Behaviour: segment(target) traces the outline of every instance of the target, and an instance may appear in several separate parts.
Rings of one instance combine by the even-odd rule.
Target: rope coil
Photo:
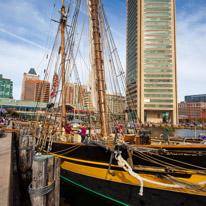
[[[115,155],[115,159],[118,161],[118,165],[120,166],[132,176],[139,180],[140,182],[140,190],[139,195],[143,196],[143,181],[158,185],[166,187],[179,188],[183,187],[182,186],[182,185],[171,184],[167,184],[163,183],[150,180],[142,177],[135,173],[127,162],[127,161],[122,158],[121,154],[116,153]]]
[[[43,196],[49,193],[53,190],[55,185],[55,181],[54,180],[51,184],[41,188],[35,189],[32,188],[32,181],[30,184],[28,188],[28,191],[30,195],[30,197],[34,197]]]

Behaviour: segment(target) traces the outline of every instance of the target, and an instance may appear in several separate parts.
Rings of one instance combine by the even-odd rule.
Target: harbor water
[[[177,129],[174,131],[166,131],[166,128],[162,128],[153,127],[149,128],[145,128],[146,130],[150,130],[151,132],[151,137],[160,137],[161,133],[162,134],[166,137],[166,136],[173,137],[183,137],[181,138],[190,137],[197,137],[201,134],[205,134],[206,136],[206,130],[196,130],[196,131],[193,129]]]

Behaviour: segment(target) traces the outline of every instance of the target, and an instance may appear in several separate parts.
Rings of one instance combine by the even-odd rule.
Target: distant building
[[[125,96],[117,95],[109,93],[107,93],[106,96],[106,106],[107,114],[108,118],[116,118],[125,117],[126,103],[126,98]],[[85,96],[84,99],[84,106],[89,109],[88,110],[97,112],[99,111],[96,111],[92,104],[91,97],[91,93],[92,92],[88,91]]]
[[[198,95],[189,95],[185,96],[185,102],[189,103],[192,102],[206,102],[206,94],[202,94]]]
[[[28,80],[39,80],[39,74],[38,76],[34,68],[30,68],[30,69],[28,73],[24,73],[22,84],[21,96],[21,100],[24,101],[25,97],[24,99],[25,91],[25,81]]]
[[[184,102],[180,102],[178,105],[178,107],[179,117],[183,117],[188,119],[205,119],[206,117],[206,102],[188,102],[190,103]]]
[[[91,95],[91,91],[88,91],[85,95],[83,100],[83,104],[87,109],[91,111],[95,111],[96,113],[96,111],[92,104]]]
[[[29,118],[34,118],[38,116],[36,115],[44,115],[46,109],[47,103],[43,103],[28,101],[24,101],[12,99],[0,98],[0,107],[1,107],[8,111],[9,110],[13,110],[19,117],[24,119]]]
[[[84,97],[87,92],[87,86],[85,85],[80,85],[73,83],[67,83],[66,90],[66,103],[73,105],[83,105],[83,101]]]
[[[24,101],[30,101],[43,102],[47,102],[49,101],[50,83],[47,81],[39,80],[39,75],[37,75],[35,70],[32,68],[31,68],[28,73],[24,73],[24,77],[22,83],[22,87],[21,100]]]
[[[40,115],[41,119],[45,114],[45,112],[47,107],[47,103],[45,102],[28,101],[24,101],[12,99],[0,98],[0,108],[2,108],[6,110],[7,111],[11,110],[22,119],[31,119],[36,118]],[[74,107],[71,105],[67,105],[67,109],[66,113],[70,120],[71,119],[75,118],[75,116],[78,116],[78,118],[85,119],[85,116],[88,115],[88,112],[86,108],[81,106]],[[58,111],[61,106],[60,107],[58,103],[54,105],[55,112]],[[94,112],[91,112],[92,116],[94,116]],[[58,112],[57,112],[57,116],[59,116]]]
[[[0,74],[0,98],[13,98],[13,94],[12,96],[13,90],[13,82],[9,79],[3,78],[3,76],[4,75]]]
[[[126,97],[121,95],[111,94],[107,93],[106,96],[106,105],[107,113],[112,115],[111,116],[111,117],[117,119],[115,118],[120,119],[121,117],[124,118],[125,118],[126,102]],[[109,115],[108,116],[109,118]]]

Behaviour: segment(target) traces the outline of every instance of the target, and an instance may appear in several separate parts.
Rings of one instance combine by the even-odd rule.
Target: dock
[[[1,135],[0,140],[0,205],[4,206],[11,205],[12,205],[12,199],[14,198],[11,198],[12,192],[12,177],[11,179],[12,175],[12,133],[5,133]]]
[[[40,206],[38,205],[47,206],[59,206],[60,200],[60,158],[49,154],[40,154],[36,156],[34,155],[35,140],[33,136],[29,134],[29,125],[22,125],[11,122],[10,125],[3,125],[2,131],[5,131],[0,136],[0,206]],[[41,175],[43,177],[40,178],[41,171],[48,171]],[[38,181],[32,181],[37,179],[38,175]]]

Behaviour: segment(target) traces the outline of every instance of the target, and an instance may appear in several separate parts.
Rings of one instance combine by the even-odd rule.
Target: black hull
[[[113,177],[108,174],[109,163],[111,152],[106,150],[98,146],[90,145],[54,142],[53,144],[51,153],[60,157],[62,162],[61,169],[62,170],[61,175],[69,180],[70,180],[91,190],[125,204],[132,205],[148,206],[152,205],[163,206],[177,206],[181,205],[192,206],[201,206],[206,205],[206,192],[197,190],[193,191],[183,188],[179,189],[171,188],[170,187],[144,183],[144,189],[143,196],[138,195],[140,190],[139,181],[135,182],[135,178],[130,175],[121,167],[117,166],[117,161],[113,158],[110,170],[118,174]],[[206,179],[205,167],[206,169],[206,147],[185,147],[168,147],[166,152],[160,148],[160,151],[153,153],[142,153],[134,152],[132,158],[134,166],[133,171],[144,178],[165,184],[172,184],[165,179],[168,175],[173,177],[177,180],[182,180],[188,183],[196,184],[199,182],[204,182]],[[166,164],[173,164],[184,167],[184,170],[171,171],[166,169]],[[127,148],[122,147],[120,148],[115,148],[122,151],[122,156],[126,161],[129,157]],[[155,158],[162,163],[163,160],[165,164],[160,165],[151,160]],[[141,155],[148,155],[147,158],[143,157]]]
[[[205,144],[202,148],[193,148],[191,145],[191,148],[177,147],[166,148],[164,151],[162,145],[162,150],[159,146],[159,151],[155,153],[147,153],[148,156],[151,157],[155,158],[166,163],[172,164],[183,167],[187,169],[199,169],[199,167],[206,168],[206,148]],[[91,145],[85,145],[81,144],[83,145],[79,147],[75,150],[70,153],[66,153],[62,152],[63,154],[64,156],[74,158],[85,160],[101,162],[104,163],[108,163],[110,159],[110,152],[105,150],[105,149],[97,146]],[[133,156],[133,164],[135,165],[148,166],[158,166],[156,167],[160,166],[152,161],[148,161],[141,157],[141,156],[137,154],[136,156]],[[60,154],[62,153],[58,151],[59,151],[71,148],[75,146],[75,144],[61,144],[54,142],[52,148],[52,153],[57,152]],[[128,156],[127,149],[121,149],[123,158],[127,160]],[[112,164],[117,165],[117,163],[115,159],[113,159]],[[185,163],[187,164],[182,164]]]
[[[121,183],[105,180],[84,175],[76,173],[63,169],[61,171],[61,175],[66,178],[76,183],[96,192],[123,203],[128,205],[135,206],[193,206],[202,206],[206,205],[206,196],[202,196],[190,194],[175,192],[168,191],[164,190],[148,188],[144,187],[143,196],[138,195],[140,188],[137,186]]]

